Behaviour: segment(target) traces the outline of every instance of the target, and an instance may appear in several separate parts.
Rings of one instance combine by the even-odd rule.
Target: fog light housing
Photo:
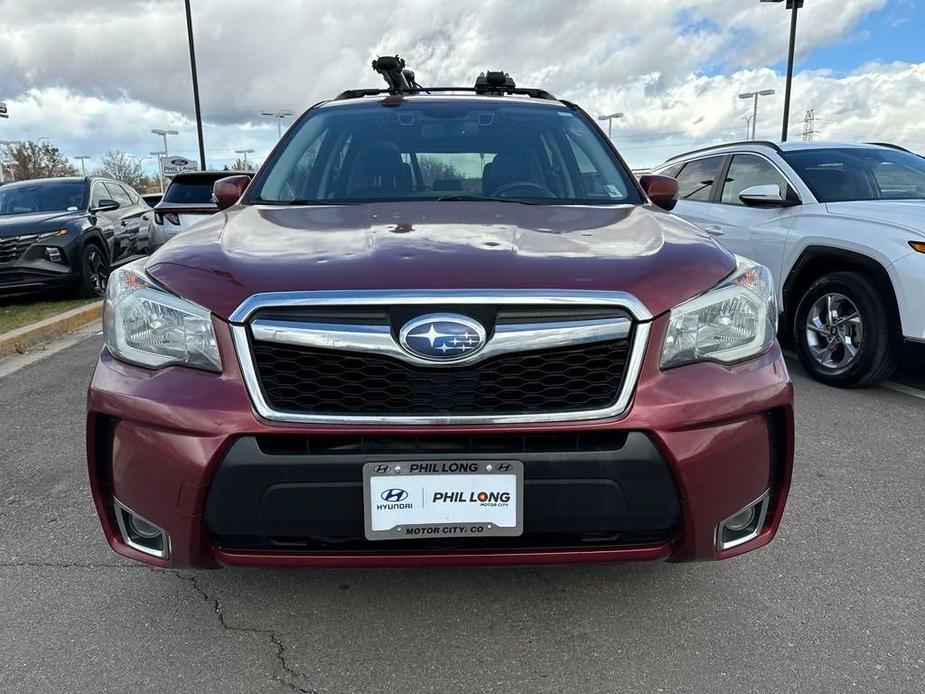
[[[59,248],[53,247],[45,247],[44,255],[46,260],[56,263],[60,264],[64,264],[64,257]]]
[[[139,515],[114,498],[114,508],[117,524],[123,541],[127,546],[154,557],[165,559],[169,556],[169,536],[163,529]]]
[[[716,528],[716,550],[723,551],[736,547],[752,540],[760,534],[764,527],[769,504],[769,492],[765,492],[762,496],[757,499],[722,521]]]

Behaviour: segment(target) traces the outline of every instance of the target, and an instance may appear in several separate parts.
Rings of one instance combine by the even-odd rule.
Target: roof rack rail
[[[405,60],[396,55],[379,57],[371,63],[373,70],[381,75],[388,85],[385,89],[368,88],[352,89],[341,92],[334,100],[352,99],[387,94],[395,96],[454,92],[468,92],[480,95],[520,95],[549,100],[557,100],[555,96],[544,90],[532,88],[518,88],[509,74],[502,71],[488,71],[480,74],[473,87],[422,87],[415,79],[414,72],[406,68]]]
[[[876,146],[879,146],[896,150],[906,152],[912,152],[906,148],[896,144],[883,142],[866,142],[865,144]]]
[[[666,163],[678,159],[685,158],[693,154],[697,154],[714,150],[737,146],[750,145],[760,145],[769,147],[773,149],[778,153],[784,153],[779,144],[771,141],[755,140],[748,140],[746,141],[738,141],[714,145],[683,153],[667,159]]]

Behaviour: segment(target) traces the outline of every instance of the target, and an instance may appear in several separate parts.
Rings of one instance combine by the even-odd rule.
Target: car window
[[[784,157],[800,176],[820,202],[879,200],[925,199],[925,158],[905,151],[873,147],[867,148],[857,147],[853,148],[826,148],[799,150],[784,153]]]
[[[133,205],[138,204],[140,197],[136,191],[128,185],[124,184],[120,184],[121,188],[125,191]]]
[[[105,186],[109,193],[110,198],[114,200],[124,207],[132,206],[132,202],[126,191],[119,185],[108,181]]]
[[[85,181],[33,181],[0,186],[0,215],[10,215],[57,211],[75,211],[84,207]]]
[[[726,176],[723,187],[721,200],[724,204],[745,205],[739,198],[740,193],[744,190],[753,186],[764,185],[778,185],[782,197],[787,197],[789,186],[787,181],[774,165],[762,158],[752,155],[743,154],[734,156]]]
[[[677,175],[683,166],[683,163],[679,164],[675,164],[654,172],[660,175],[671,177],[677,177]]]
[[[102,182],[97,182],[93,184],[91,192],[91,201],[90,206],[96,208],[102,199],[112,199],[111,194],[107,189]]]
[[[694,201],[710,201],[714,183],[720,171],[724,159],[723,155],[693,161],[686,164],[677,176],[679,184],[679,199]]]
[[[291,129],[282,149],[266,165],[247,200],[269,202],[308,201],[353,202],[377,200],[440,199],[464,196],[524,198],[534,202],[596,204],[639,203],[639,198],[627,172],[583,114],[561,106],[474,101],[440,102],[410,100],[387,109],[378,103],[320,108]]]
[[[163,202],[199,205],[212,204],[212,195],[214,182],[220,179],[207,176],[198,176],[196,177],[175,178],[168,187],[163,198]]]

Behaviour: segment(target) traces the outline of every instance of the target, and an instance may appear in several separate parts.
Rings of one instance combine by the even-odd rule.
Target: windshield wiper
[[[470,195],[449,195],[436,198],[437,201],[484,201],[497,202],[512,203],[528,205],[542,205],[547,203],[522,198],[510,197],[499,197]]]

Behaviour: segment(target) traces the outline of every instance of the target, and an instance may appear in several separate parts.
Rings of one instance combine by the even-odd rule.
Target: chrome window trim
[[[266,420],[282,423],[364,425],[501,425],[590,421],[615,418],[625,413],[635,392],[649,340],[651,314],[635,297],[621,292],[528,290],[494,291],[476,290],[452,291],[404,290],[400,291],[306,292],[255,295],[242,303],[232,316],[231,334],[243,378],[256,413]],[[616,401],[606,408],[571,412],[503,415],[448,415],[434,416],[301,414],[275,410],[265,399],[258,380],[252,354],[247,324],[240,324],[260,308],[323,305],[386,305],[395,303],[408,303],[422,305],[447,304],[491,304],[598,305],[619,307],[628,310],[639,320],[632,331],[632,342],[621,389]],[[382,334],[374,331],[364,335],[379,340]],[[613,319],[623,330],[623,320],[630,327],[625,319]]]
[[[491,289],[472,290],[347,290],[258,293],[245,299],[228,318],[231,323],[244,323],[255,312],[261,308],[283,308],[297,306],[329,306],[388,305],[398,303],[423,305],[450,304],[464,305],[477,304],[514,305],[518,304],[611,306],[625,309],[638,321],[649,321],[654,317],[641,302],[631,294],[616,291]]]
[[[256,320],[249,325],[254,338],[261,341],[315,348],[375,354],[391,357],[416,365],[437,368],[448,368],[474,364],[499,355],[517,352],[531,351],[564,347],[625,338],[630,335],[632,322],[625,318],[581,321],[497,325],[494,334],[481,350],[469,356],[443,361],[422,358],[407,351],[393,339],[390,326],[290,322],[284,321]]]

